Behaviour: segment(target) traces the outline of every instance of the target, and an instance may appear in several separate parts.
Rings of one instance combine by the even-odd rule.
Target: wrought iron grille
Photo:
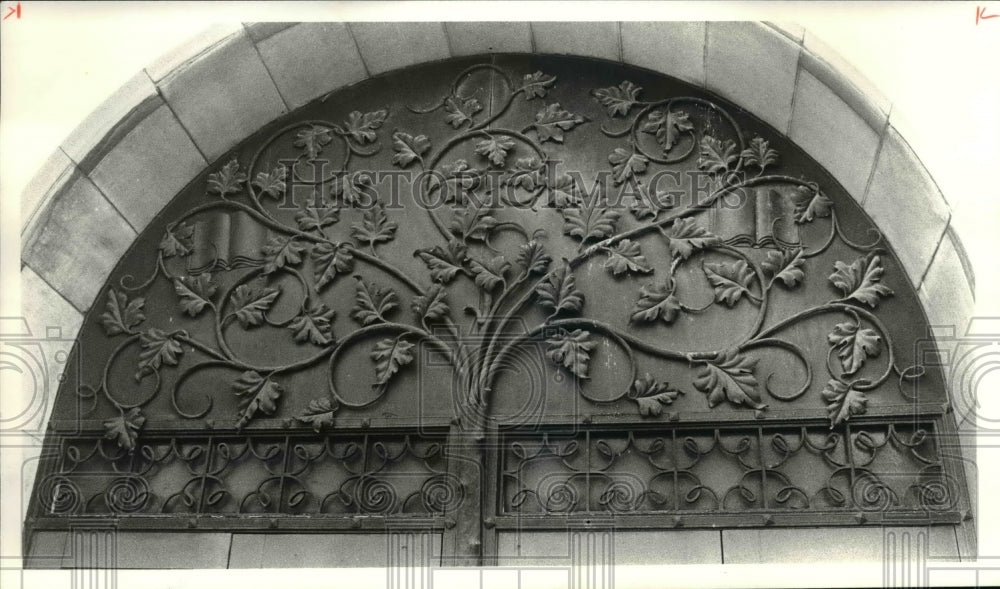
[[[898,520],[959,521],[964,482],[936,439],[953,431],[941,369],[922,363],[926,326],[915,291],[883,236],[845,191],[786,137],[700,88],[622,65],[563,57],[495,56],[463,58],[416,67],[365,82],[312,104],[261,131],[194,180],[146,229],[117,267],[86,321],[53,409],[51,451],[39,471],[28,528],[64,527],[77,516],[106,516],[123,526],[346,530],[384,526],[386,521],[445,530],[445,553],[476,563],[488,558],[499,528],[557,526],[567,518],[611,517],[633,526],[807,525]],[[400,174],[412,178],[409,196],[398,193]]]
[[[441,436],[375,433],[371,434],[238,436],[227,435],[144,439],[134,452],[126,452],[102,436],[62,440],[58,461],[59,469],[39,482],[40,512],[47,516],[101,514],[121,516],[177,514],[210,515],[273,514],[307,516],[439,516],[463,500],[461,484],[447,474]]]
[[[788,510],[821,512],[846,511],[857,513],[877,512],[880,518],[892,512],[921,512],[929,516],[955,510],[959,495],[958,483],[947,475],[935,444],[932,424],[891,423],[855,424],[837,432],[824,425],[736,426],[713,428],[672,428],[668,430],[586,430],[566,436],[557,432],[531,436],[505,435],[503,445],[503,490],[501,514],[576,514],[713,513],[724,514],[769,513]]]

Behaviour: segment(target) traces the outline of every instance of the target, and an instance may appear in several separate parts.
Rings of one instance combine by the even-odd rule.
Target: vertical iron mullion
[[[679,471],[680,467],[677,454],[677,432],[676,428],[671,428],[671,454],[673,467],[672,471],[673,479],[673,490],[674,500],[673,505],[675,511],[680,511],[679,494]]]
[[[498,558],[498,534],[495,523],[495,519],[500,510],[500,496],[502,492],[501,485],[503,480],[502,469],[503,452],[502,435],[496,425],[490,427],[486,433],[484,450],[485,456],[484,464],[482,501],[481,505],[482,523],[480,530],[482,545],[482,566],[495,566]]]
[[[849,469],[849,481],[848,492],[852,509],[857,507],[855,500],[854,493],[856,481],[855,464],[853,453],[851,446],[851,427],[850,423],[845,422],[845,455]]]
[[[585,484],[585,493],[587,504],[587,511],[589,514],[592,510],[591,505],[591,475],[592,465],[590,429],[585,429],[586,457]]]
[[[363,460],[362,477],[368,476],[369,460],[369,434],[366,432],[363,436]]]
[[[757,426],[758,454],[761,471],[761,499],[763,509],[768,509],[767,492],[767,470],[763,451],[764,437],[761,425]]]

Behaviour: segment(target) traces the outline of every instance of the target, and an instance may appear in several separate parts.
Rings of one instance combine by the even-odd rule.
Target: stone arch
[[[58,338],[72,343],[87,311],[103,303],[98,297],[114,265],[170,200],[205,169],[225,160],[233,147],[270,122],[317,99],[370,78],[411,66],[462,56],[495,53],[534,53],[591,57],[649,69],[704,88],[749,111],[800,146],[826,169],[886,235],[933,325],[965,325],[971,310],[975,281],[957,236],[950,228],[948,204],[891,122],[887,103],[834,65],[836,57],[815,46],[806,33],[762,23],[355,23],[255,23],[215,31],[141,72],[74,132],[25,191],[22,282],[30,296],[24,308],[32,336],[51,325],[63,328]],[[952,401],[961,415],[969,409],[953,391]],[[137,178],[143,178],[143,198],[136,198]],[[41,428],[49,418],[42,410]]]

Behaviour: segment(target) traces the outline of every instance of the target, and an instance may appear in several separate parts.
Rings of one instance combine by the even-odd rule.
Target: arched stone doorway
[[[120,532],[221,531],[264,542],[280,533],[428,534],[448,563],[479,564],[505,557],[504,546],[572,529],[627,534],[681,530],[691,540],[702,530],[928,525],[953,533],[969,509],[960,457],[934,443],[955,428],[941,370],[921,359],[927,323],[912,276],[924,274],[931,259],[892,240],[894,230],[873,222],[837,180],[773,127],[768,104],[760,105],[765,122],[705,90],[662,75],[597,59],[524,55],[477,55],[410,67],[352,85],[284,115],[229,151],[220,137],[189,133],[209,165],[162,209],[140,202],[125,218],[149,221],[92,299],[79,290],[66,296],[90,307],[50,420],[53,453],[43,461],[29,518],[30,530],[69,529],[77,520],[111,522]],[[55,211],[31,233],[28,261],[56,248],[57,230],[72,221]],[[110,156],[88,163],[98,183]]]

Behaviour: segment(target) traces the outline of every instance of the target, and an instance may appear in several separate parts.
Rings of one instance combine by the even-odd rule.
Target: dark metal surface
[[[196,179],[144,231],[113,273],[83,329],[53,412],[50,454],[39,473],[28,529],[61,527],[78,515],[114,517],[123,527],[256,529],[374,529],[386,521],[445,529],[445,557],[464,564],[491,560],[497,528],[562,526],[568,516],[612,515],[628,527],[855,524],[923,517],[935,523],[958,521],[964,482],[934,444],[934,432],[950,427],[940,369],[920,364],[928,344],[923,311],[888,242],[832,178],[785,138],[726,102],[678,81],[609,63],[569,58],[519,56],[459,59],[378,77],[319,100],[265,128]]]

